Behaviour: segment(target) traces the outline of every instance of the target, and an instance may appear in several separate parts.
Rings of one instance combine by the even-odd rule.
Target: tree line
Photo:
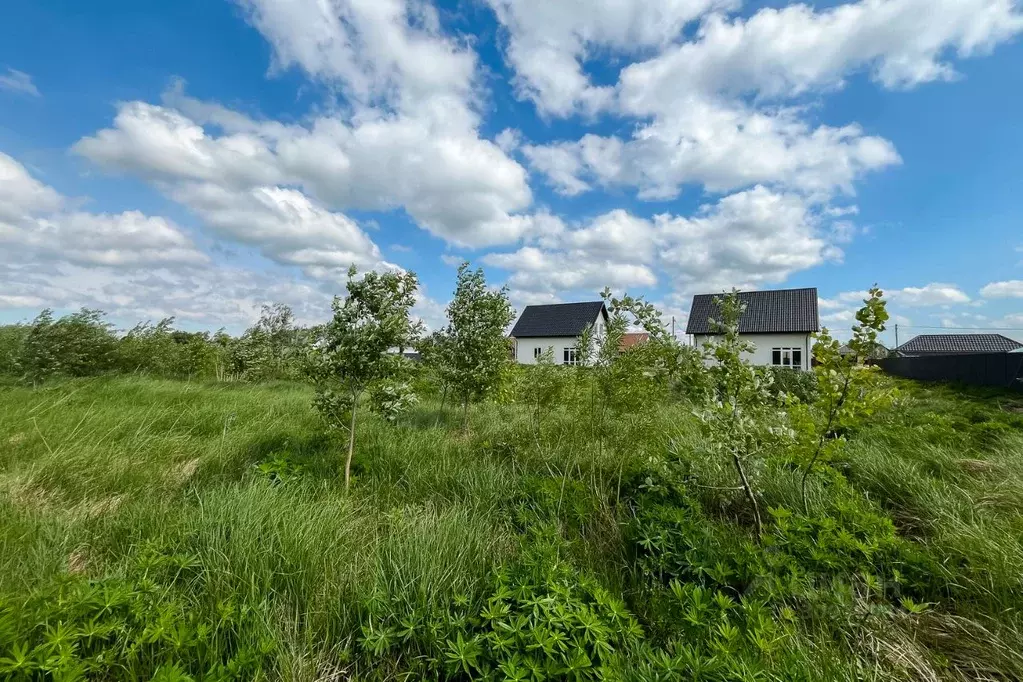
[[[112,373],[135,373],[174,379],[258,381],[301,378],[304,351],[317,329],[296,326],[292,310],[284,304],[264,305],[258,322],[236,338],[222,330],[215,332],[190,332],[174,328],[174,317],[165,318],[156,323],[145,321],[120,334],[102,311],[87,308],[59,317],[50,309],[43,310],[32,322],[0,326],[0,376],[34,385],[56,378],[86,377]]]
[[[291,309],[281,304],[264,306],[259,321],[241,335],[174,330],[172,318],[141,324],[119,335],[101,312],[87,309],[58,318],[46,309],[30,323],[0,326],[0,374],[33,384],[58,376],[81,377],[113,372],[142,373],[159,377],[249,381],[308,380],[316,387],[313,405],[329,429],[343,438],[343,472],[346,488],[350,483],[361,405],[393,424],[426,393],[440,398],[440,414],[457,401],[463,430],[468,428],[470,406],[485,400],[514,400],[527,407],[538,444],[544,431],[545,415],[556,409],[576,410],[579,423],[596,438],[600,449],[625,447],[666,401],[683,400],[691,403],[711,436],[709,440],[735,470],[736,488],[745,494],[755,526],[763,526],[756,488],[757,461],[780,448],[804,453],[801,463],[804,506],[807,477],[842,448],[845,432],[895,400],[896,392],[871,369],[854,358],[867,358],[888,318],[882,291],[873,287],[857,316],[850,344],[855,354],[844,356],[826,328],[816,338],[813,350],[815,366],[811,373],[759,367],[749,364],[750,343],[737,331],[743,309],[736,292],[721,295],[715,340],[698,349],[682,343],[666,331],[657,308],[640,297],[601,294],[610,318],[600,339],[588,328],[580,338],[577,367],[557,366],[549,349],[532,368],[514,365],[505,331],[515,317],[506,289],[489,288],[482,270],[461,264],[444,326],[428,335],[411,313],[419,282],[414,272],[348,272],[345,295],[334,297],[330,321],[315,327],[297,327]],[[622,336],[635,327],[648,332],[648,342],[622,349]],[[421,362],[411,361],[406,350],[418,350]]]

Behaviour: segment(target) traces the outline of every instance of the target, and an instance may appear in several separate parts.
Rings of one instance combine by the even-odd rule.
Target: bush
[[[43,680],[128,679],[174,680],[182,682],[198,679],[217,681],[254,679],[272,663],[273,643],[264,637],[267,614],[234,602],[217,603],[217,619],[210,619],[172,587],[159,586],[158,580],[179,584],[202,578],[197,558],[182,554],[165,554],[146,547],[134,560],[137,579],[111,577],[92,582],[79,576],[66,576],[62,581],[34,592],[26,600],[17,602],[0,597],[0,653],[0,675],[5,679]]]
[[[818,378],[813,371],[798,371],[781,367],[772,367],[773,381],[772,390],[776,395],[787,394],[796,398],[801,402],[808,404],[816,402],[819,396]]]
[[[52,310],[45,310],[29,325],[18,355],[17,366],[24,379],[35,384],[53,376],[81,377],[99,374],[115,368],[115,353],[118,342],[110,324],[105,321],[103,311],[84,309],[55,320]]]
[[[20,376],[20,358],[24,342],[29,330],[28,326],[23,324],[0,325],[0,376]]]
[[[601,680],[614,654],[634,650],[643,637],[642,630],[624,602],[559,558],[560,541],[552,530],[535,530],[518,561],[494,573],[489,595],[480,603],[472,603],[468,597],[458,598],[453,605],[406,613],[394,604],[378,604],[362,630],[361,647],[369,668],[380,670],[380,660],[392,657],[413,679]]]

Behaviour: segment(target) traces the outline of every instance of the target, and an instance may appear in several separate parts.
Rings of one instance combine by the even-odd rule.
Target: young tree
[[[632,326],[642,328],[650,337],[649,345],[666,343],[667,334],[661,322],[659,311],[641,297],[634,297],[627,294],[619,298],[612,295],[608,287],[600,294],[608,313],[608,321],[602,334],[598,336],[592,326],[583,331],[579,345],[579,356],[590,381],[590,401],[591,432],[597,433],[599,452],[603,453],[605,436],[614,430],[608,428],[608,415],[636,412],[656,402],[656,395],[649,371],[655,354],[650,352],[655,345],[635,346],[626,350],[621,349],[623,338]]]
[[[542,414],[557,405],[565,389],[565,377],[560,366],[554,363],[553,347],[549,347],[542,351],[535,365],[526,368],[521,387],[524,400],[531,408],[536,440],[540,440]]]
[[[348,272],[347,293],[344,299],[335,296],[333,303],[333,319],[323,328],[319,339],[312,347],[310,369],[317,384],[317,391],[314,406],[332,428],[347,432],[348,442],[344,471],[345,486],[348,490],[356,435],[356,415],[359,398],[365,391],[378,383],[397,378],[406,360],[394,349],[412,347],[420,332],[421,324],[411,320],[409,312],[414,303],[418,280],[414,273],[370,272],[357,279],[357,270],[353,265]]]
[[[812,452],[803,469],[801,480],[801,495],[805,513],[809,508],[806,490],[807,480],[817,462],[831,459],[844,443],[843,432],[887,405],[897,396],[894,390],[883,389],[879,384],[876,367],[863,364],[877,351],[879,333],[883,331],[889,318],[882,292],[875,284],[870,290],[861,308],[856,314],[857,325],[853,326],[849,344],[852,354],[844,357],[839,351],[839,345],[826,328],[817,335],[813,350],[820,397],[812,408],[808,407],[814,445]]]
[[[262,305],[260,318],[254,326],[248,329],[235,345],[235,353],[243,375],[250,380],[282,379],[295,378],[299,373],[299,364],[301,331],[295,326],[293,311],[285,304]]]
[[[507,287],[497,290],[488,289],[482,269],[470,270],[468,262],[464,262],[459,268],[454,296],[447,310],[449,322],[446,333],[450,340],[450,363],[452,387],[461,398],[463,406],[463,428],[467,428],[469,403],[487,397],[500,383],[502,367],[509,361],[505,330],[514,318],[514,311],[509,303]]]
[[[446,403],[448,391],[452,381],[453,358],[452,353],[452,340],[444,330],[437,330],[419,340],[415,348],[420,354],[422,364],[435,378],[441,386],[442,396],[440,407],[442,413]]]
[[[715,340],[705,345],[706,356],[713,362],[710,369],[715,385],[715,400],[700,416],[708,427],[712,447],[732,459],[741,487],[751,507],[758,535],[762,534],[762,522],[757,498],[748,468],[750,461],[760,456],[767,448],[787,435],[784,417],[776,407],[770,393],[771,375],[761,368],[751,365],[744,356],[754,351],[753,344],[741,336],[738,330],[743,307],[736,290],[718,299],[719,319],[711,321],[717,335]]]

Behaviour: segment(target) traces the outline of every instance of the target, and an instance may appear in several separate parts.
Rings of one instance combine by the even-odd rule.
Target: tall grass
[[[469,430],[429,400],[395,427],[368,416],[357,450],[352,491],[346,494],[338,476],[342,447],[325,434],[310,406],[312,390],[299,384],[231,385],[119,377],[0,389],[0,636],[5,614],[28,608],[30,597],[78,580],[84,585],[129,585],[219,633],[202,661],[238,661],[245,650],[266,653],[242,678],[306,680],[409,676],[416,665],[393,647],[377,657],[369,653],[366,625],[385,613],[396,622],[429,614],[477,613],[491,601],[496,574],[535,560],[524,548],[543,546],[547,561],[635,612],[643,626],[643,646],[617,652],[621,679],[671,679],[667,660],[681,655],[680,631],[696,653],[719,642],[686,620],[668,586],[649,581],[638,535],[653,495],[678,506],[659,506],[665,535],[683,527],[685,559],[678,562],[693,585],[714,585],[715,566],[757,553],[728,464],[713,460],[694,416],[684,404],[666,405],[654,414],[622,418],[602,448],[593,442],[591,425],[568,408],[553,408],[537,430],[526,407],[488,403],[472,410]],[[933,603],[922,615],[880,607],[867,578],[834,557],[816,557],[800,535],[773,529],[763,566],[784,556],[789,570],[811,571],[800,588],[768,609],[786,646],[768,655],[738,643],[725,658],[735,665],[707,678],[780,679],[1022,679],[1023,666],[1023,419],[1003,398],[910,387],[916,399],[890,418],[852,436],[841,463],[812,481],[813,523],[838,524],[837,543],[848,523],[894,523],[895,538],[876,551],[912,575],[912,599]],[[798,474],[779,457],[754,470],[764,508],[801,509]],[[122,679],[139,679],[174,662],[152,653],[151,665],[134,659],[110,675]],[[674,466],[684,491],[657,491],[656,471]],[[545,599],[578,599],[577,594],[555,586]],[[758,578],[742,588],[750,595],[765,588]],[[875,532],[847,526],[871,543]],[[529,539],[554,536],[558,541],[539,545]],[[744,594],[724,589],[738,605]]]

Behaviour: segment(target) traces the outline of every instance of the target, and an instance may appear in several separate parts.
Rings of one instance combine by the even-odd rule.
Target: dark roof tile
[[[739,333],[804,333],[819,331],[817,288],[796,289],[740,292],[737,296],[746,307],[739,322]],[[686,330],[688,334],[711,334],[715,332],[710,323],[710,319],[719,319],[719,308],[715,299],[726,294],[700,294],[694,297]]]
[[[1009,352],[1023,348],[1022,344],[1000,334],[930,334],[917,336],[896,349],[900,355],[988,353]]]
[[[602,301],[590,302],[526,306],[510,335],[516,338],[539,337],[575,337],[596,320],[598,313],[603,311],[606,318],[606,311]]]

